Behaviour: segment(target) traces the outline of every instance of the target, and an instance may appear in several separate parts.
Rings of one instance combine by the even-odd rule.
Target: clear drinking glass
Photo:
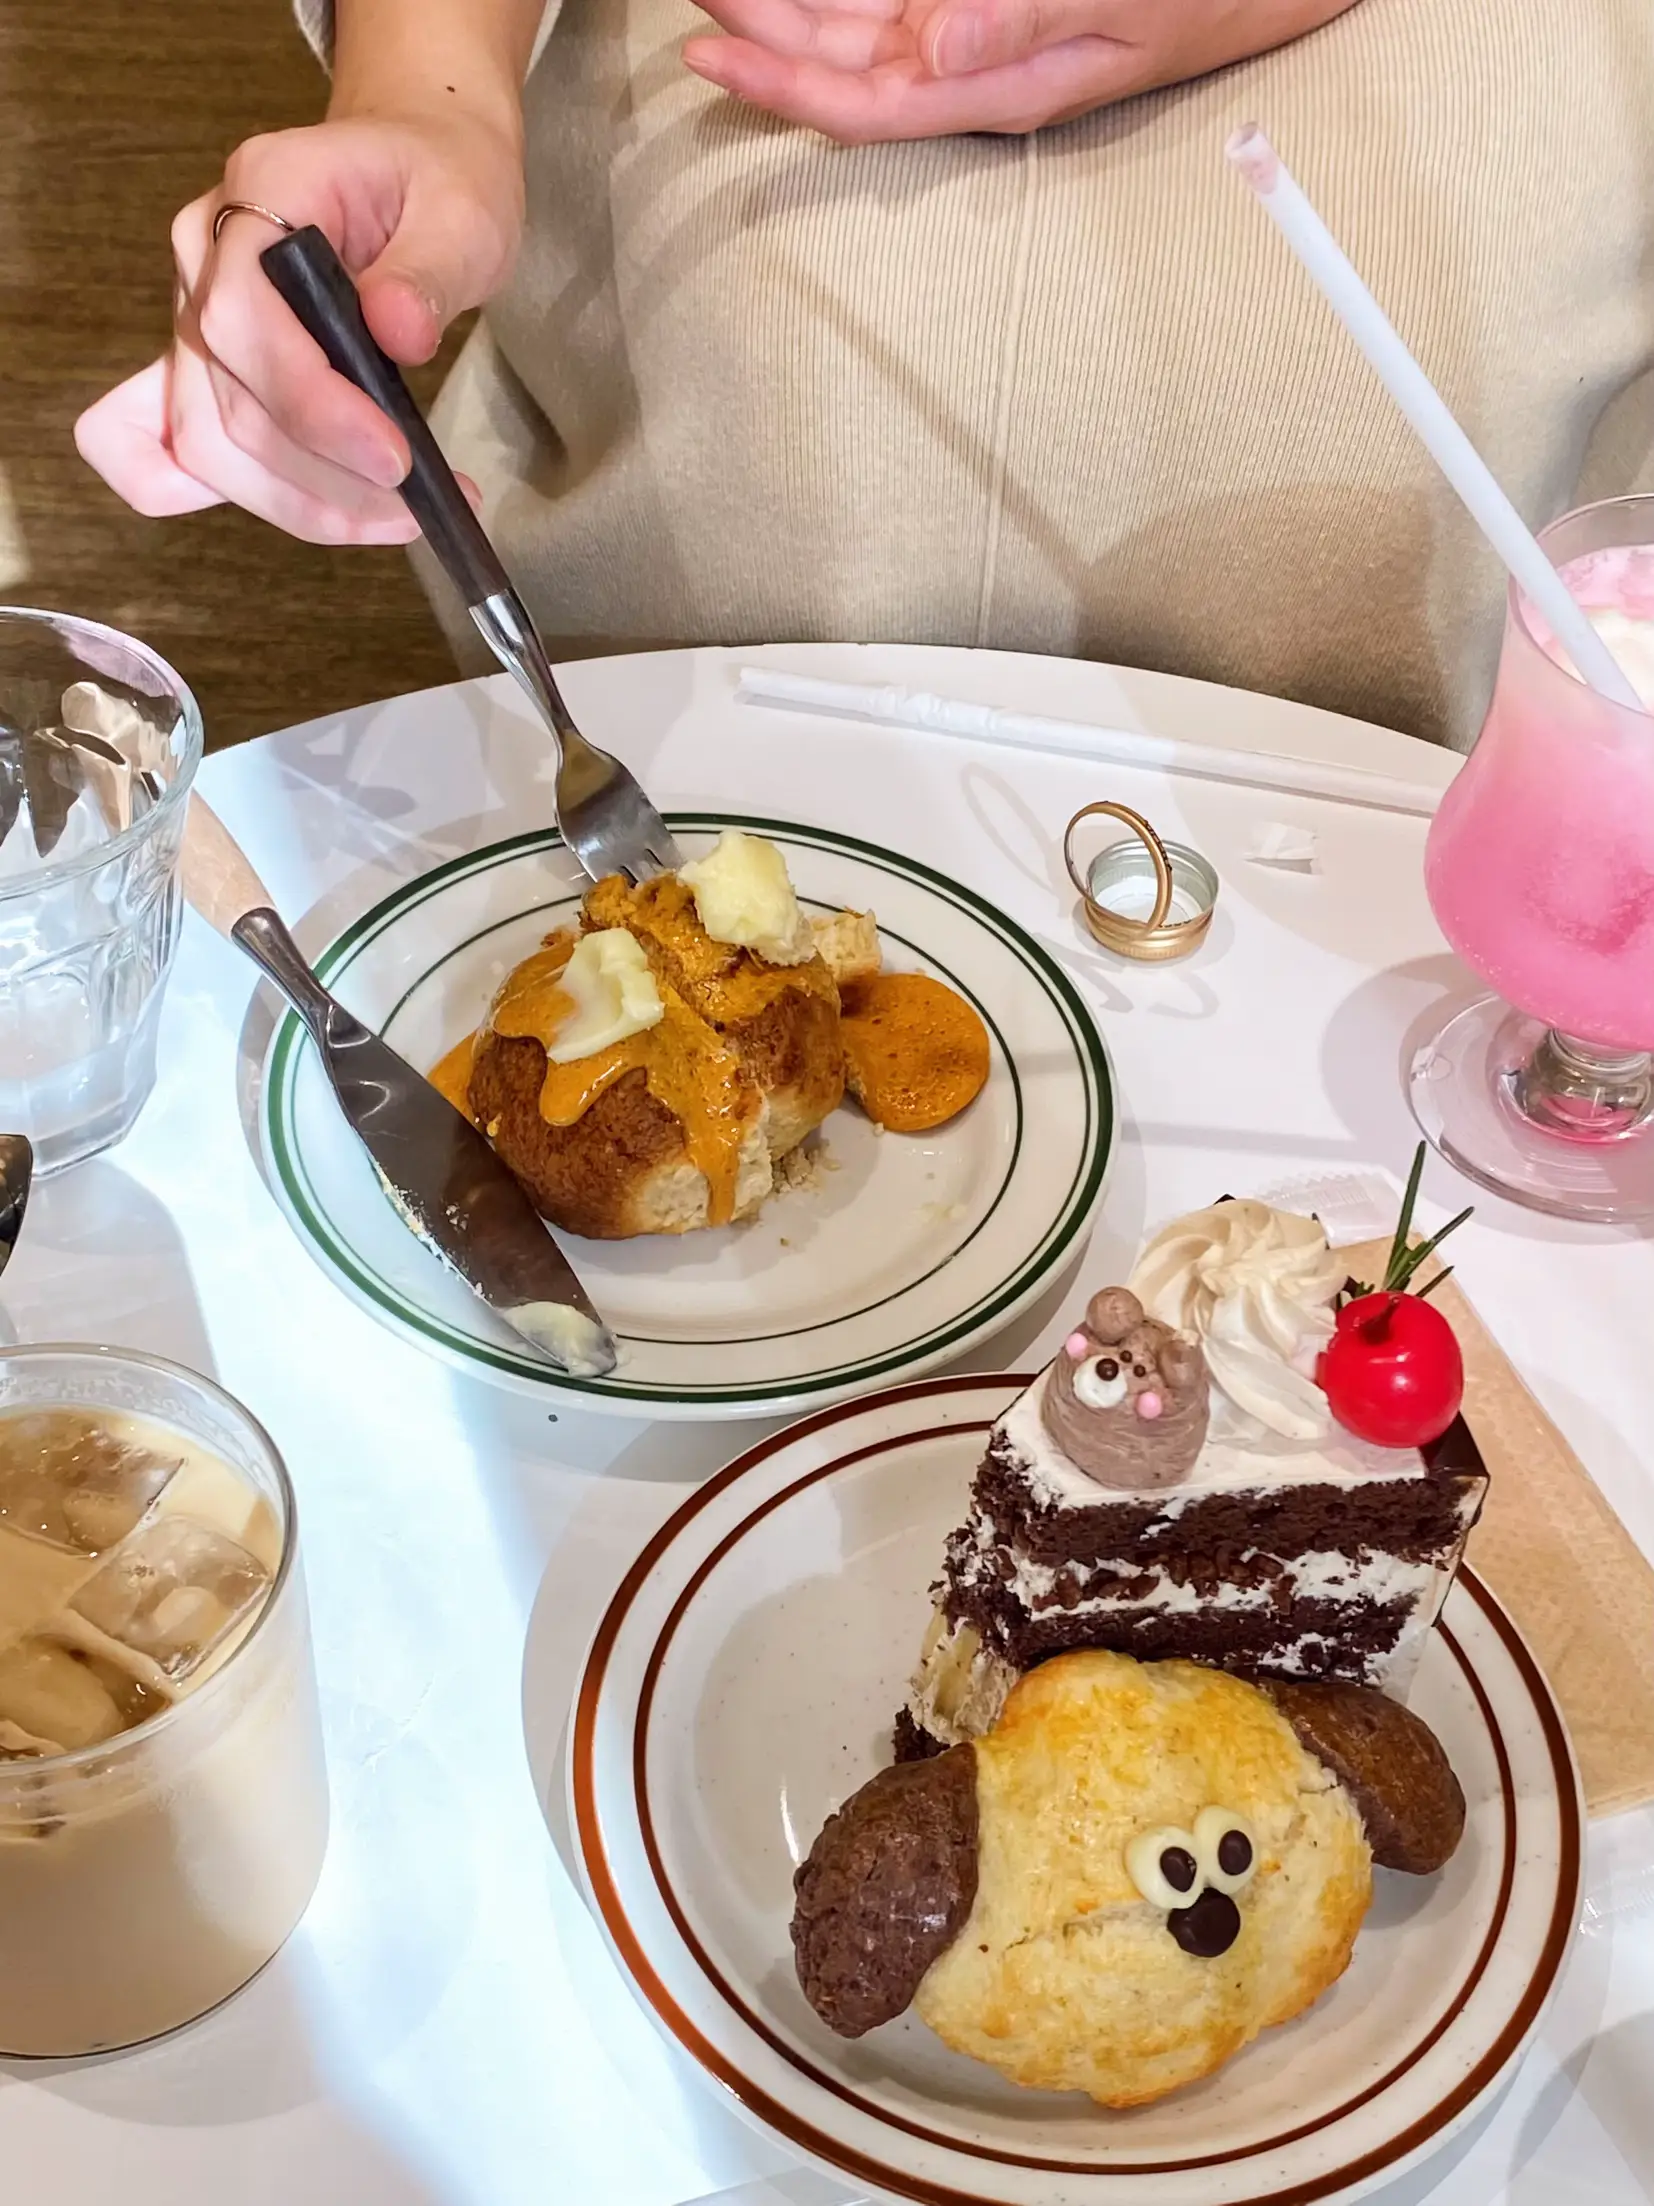
[[[106,627],[59,613],[0,607],[0,1128],[27,1134],[34,1143],[37,1174],[51,1173],[113,1144],[129,1131],[154,1083],[158,1014],[178,932],[177,864],[187,796],[204,745],[198,706],[177,674],[148,648]],[[105,809],[98,792],[114,787],[92,756],[92,783],[79,793],[49,855],[37,851],[31,826],[37,809],[20,762],[25,739],[63,727],[65,692],[88,682],[145,727],[146,777],[134,774],[130,824]],[[44,758],[77,772],[85,758],[36,743],[29,754],[38,787]],[[68,792],[48,762],[46,797],[60,806]]]
[[[161,1659],[210,1579],[203,1564],[156,1601],[155,1530],[216,1516],[228,1475],[247,1514],[242,1535],[268,1565],[268,1588],[169,1708],[101,1743],[62,1753],[21,1753],[13,1733],[0,1740],[0,2054],[73,2057],[134,2044],[195,2019],[243,1985],[277,1952],[309,1904],[327,1836],[327,1794],[292,1487],[273,1444],[252,1418],[217,1387],[182,1368],[136,1353],[91,1347],[29,1346],[0,1351],[0,1413],[76,1409],[134,1417],[181,1441],[182,1469],[133,1526],[110,1514],[110,1484],[91,1493],[111,1536],[93,1567],[115,1562],[116,1588],[148,1588],[147,1605],[124,1617],[87,1593],[82,1553],[41,1546],[40,1528],[58,1513],[88,1547],[86,1486],[46,1485],[23,1453],[0,1454],[0,1602],[16,1626],[45,1568],[71,1574],[76,1613]],[[6,1657],[0,1653],[0,1718],[7,1700]],[[81,1513],[71,1519],[58,1509],[64,1492]],[[135,1508],[148,1488],[118,1497]]]
[[[1477,745],[1440,805],[1427,841],[1424,873],[1432,910],[1453,948],[1497,993],[1451,1013],[1414,1053],[1410,1098],[1425,1136],[1467,1176],[1526,1205],[1573,1218],[1608,1220],[1654,1217],[1654,718],[1600,697],[1566,666],[1534,609],[1513,585],[1495,691]],[[1632,674],[1654,654],[1654,497],[1638,496],[1583,507],[1554,523],[1540,539],[1582,605],[1612,623],[1611,642]]]

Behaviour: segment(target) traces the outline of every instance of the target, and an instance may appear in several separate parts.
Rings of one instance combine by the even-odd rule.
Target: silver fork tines
[[[563,699],[542,643],[520,598],[514,590],[498,592],[470,607],[473,622],[503,667],[512,674],[544,718],[558,752],[555,806],[563,839],[593,881],[619,872],[635,883],[676,868],[683,862],[669,829],[633,775],[618,759],[589,742],[578,730]]]

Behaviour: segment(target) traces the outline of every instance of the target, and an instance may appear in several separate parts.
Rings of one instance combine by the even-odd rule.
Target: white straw
[[[745,667],[740,673],[738,701],[857,719],[979,741],[1300,794],[1423,816],[1434,814],[1443,789],[1388,776],[1360,767],[1200,744],[1070,720],[1016,713],[892,685],[867,685],[819,679],[773,668]]]
[[[1540,612],[1582,677],[1606,699],[1643,711],[1637,693],[1484,462],[1268,140],[1255,124],[1235,132],[1225,149],[1229,160],[1251,187],[1384,384],[1523,591]]]

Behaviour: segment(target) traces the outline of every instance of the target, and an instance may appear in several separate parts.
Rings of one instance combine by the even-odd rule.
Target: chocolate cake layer
[[[969,1519],[947,1542],[942,1579],[932,1590],[938,1611],[893,1742],[905,1760],[989,1728],[1018,1674],[1057,1654],[1092,1646],[1146,1659],[1183,1658],[1246,1674],[1374,1686],[1403,1699],[1486,1493],[1487,1478],[1472,1436],[1460,1420],[1430,1450],[1398,1454],[1335,1433],[1324,1445],[1253,1453],[1229,1437],[1208,1443],[1189,1478],[1149,1491],[1104,1486],[1055,1446],[1041,1419],[1037,1380],[997,1424],[973,1484]]]
[[[904,1706],[897,1713],[892,1730],[892,1758],[897,1764],[926,1759],[946,1751],[944,1744],[919,1724],[909,1709]]]
[[[1146,1660],[1174,1656],[1235,1670],[1361,1683],[1373,1681],[1378,1660],[1393,1650],[1414,1613],[1414,1603],[1295,1600],[1282,1607],[1232,1608],[1209,1604],[1190,1610],[1123,1606],[1077,1614],[1058,1607],[1032,1613],[1008,1585],[985,1580],[966,1588],[949,1583],[942,1604],[950,1625],[973,1625],[985,1645],[1020,1670],[1077,1647],[1101,1647]]]
[[[1239,1554],[1251,1548],[1282,1558],[1337,1549],[1350,1554],[1365,1549],[1419,1561],[1456,1548],[1485,1485],[1485,1473],[1444,1468],[1422,1478],[1378,1479],[1355,1487],[1283,1480],[1275,1485],[1262,1475],[1256,1488],[1214,1491],[1168,1502],[1161,1497],[1111,1497],[1092,1507],[1057,1506],[1039,1496],[1002,1433],[995,1432],[974,1485],[974,1511],[992,1525],[997,1544],[1016,1547],[1032,1562],[1056,1567],[1075,1557],[1163,1565],[1169,1555]]]

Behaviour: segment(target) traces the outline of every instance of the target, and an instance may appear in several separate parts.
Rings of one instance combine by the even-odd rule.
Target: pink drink
[[[1443,801],[1426,843],[1426,883],[1434,914],[1454,949],[1507,1003],[1578,1040],[1628,1050],[1654,1049],[1654,720],[1606,701],[1579,681],[1533,609],[1513,592],[1495,692],[1475,750]],[[1654,543],[1609,543],[1570,558],[1561,570],[1643,699],[1654,705]],[[1553,554],[1576,548],[1561,537],[1588,519],[1615,514],[1607,507],[1591,509],[1549,532]],[[1624,500],[1620,528],[1651,501]]]

